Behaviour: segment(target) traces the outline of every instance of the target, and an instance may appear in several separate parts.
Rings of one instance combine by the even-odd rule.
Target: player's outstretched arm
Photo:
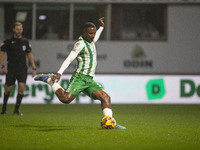
[[[84,46],[84,44],[79,43],[81,42],[76,42],[73,49],[72,50],[68,56],[62,64],[56,75],[54,79],[54,81],[57,81],[57,83],[60,79],[60,77],[67,68],[72,61],[76,58],[78,54],[82,49]]]
[[[77,56],[78,55],[75,51],[71,51],[70,53],[61,66],[57,73],[58,74],[62,75],[63,73],[70,64]],[[57,83],[59,81],[58,79]]]

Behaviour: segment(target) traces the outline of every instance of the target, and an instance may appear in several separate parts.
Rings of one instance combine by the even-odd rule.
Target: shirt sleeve
[[[74,59],[76,58],[79,53],[84,47],[84,43],[81,41],[79,41],[75,43],[74,47],[68,56],[62,64],[60,68],[57,73],[58,73],[62,75],[63,73]]]
[[[5,41],[1,43],[0,47],[0,51],[2,51],[6,52],[7,50],[7,44],[6,43],[8,42]]]
[[[27,39],[27,47],[26,52],[28,53],[32,51],[31,45]]]
[[[94,42],[97,42],[104,28],[101,26],[100,26],[98,30],[97,29],[96,34],[94,38]]]

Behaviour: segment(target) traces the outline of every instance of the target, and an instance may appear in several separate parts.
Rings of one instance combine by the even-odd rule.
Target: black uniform
[[[7,53],[7,62],[8,62],[7,66],[8,72],[6,75],[6,85],[9,86],[15,84],[15,81],[26,83],[27,75],[27,64],[26,57],[27,53],[31,52],[31,47],[28,40],[24,38],[22,38],[18,39],[13,37],[10,39],[8,39],[3,42],[1,46],[1,51],[3,51]]]

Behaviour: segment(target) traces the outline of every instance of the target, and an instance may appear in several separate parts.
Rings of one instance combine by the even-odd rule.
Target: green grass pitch
[[[112,105],[114,116],[118,124],[126,126],[127,130],[105,130],[101,129],[100,124],[101,119],[103,116],[99,104],[73,104],[69,105],[59,104],[52,104],[47,105],[22,105],[21,109],[24,114],[23,116],[13,116],[12,113],[15,105],[8,105],[8,110],[7,115],[0,115],[0,149],[3,150],[38,150],[42,149],[53,150],[60,150],[64,149],[68,150],[72,149],[89,150],[168,150],[200,150],[200,105],[118,105]]]

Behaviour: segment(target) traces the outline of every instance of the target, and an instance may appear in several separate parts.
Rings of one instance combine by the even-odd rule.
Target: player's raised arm
[[[104,17],[101,17],[99,20],[99,25],[103,27],[104,27],[104,20],[103,22]]]
[[[98,21],[100,27],[99,28],[96,32],[96,34],[94,38],[94,42],[97,42],[100,36],[102,31],[103,31],[104,27],[104,20],[103,22],[104,17],[101,17]]]

